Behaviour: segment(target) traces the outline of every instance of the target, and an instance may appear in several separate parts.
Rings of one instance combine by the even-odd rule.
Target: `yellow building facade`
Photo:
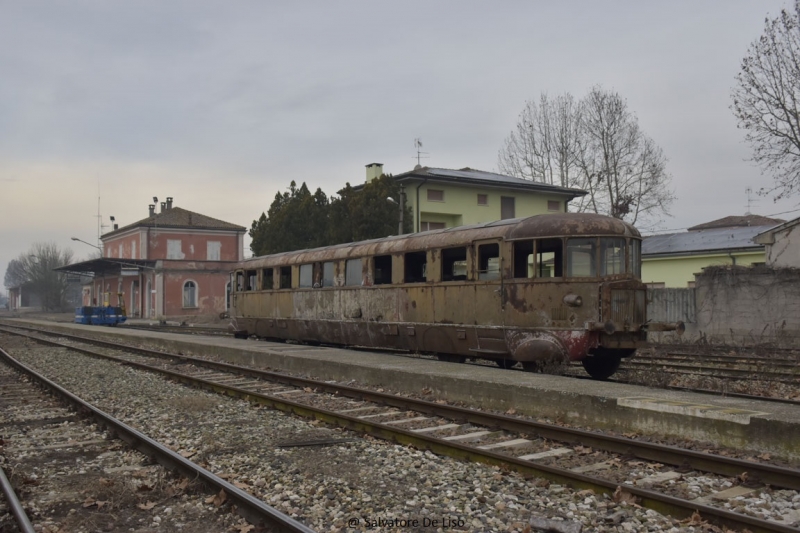
[[[670,234],[645,236],[642,247],[642,280],[652,287],[677,288],[694,286],[695,274],[700,273],[705,267],[727,265],[751,266],[765,263],[765,246],[755,240],[757,235],[784,221],[756,215],[749,214],[742,216],[730,216],[693,227],[684,232]]]
[[[411,171],[393,177],[403,188],[406,205],[410,208],[413,218],[413,232],[489,222],[503,219],[523,217],[556,212],[566,212],[569,201],[576,197],[586,195],[586,191],[540,183],[509,176],[466,168],[458,170],[423,167],[419,167]],[[367,181],[378,177],[384,172],[380,163],[367,164]]]

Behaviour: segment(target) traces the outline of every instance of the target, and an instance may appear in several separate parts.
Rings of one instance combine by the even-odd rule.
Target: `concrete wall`
[[[763,266],[749,267],[720,266],[708,268],[698,275],[696,289],[648,289],[648,320],[670,322],[685,321],[686,333],[680,337],[672,333],[651,333],[648,338],[652,342],[702,342],[747,345],[766,343],[776,343],[783,346],[800,346],[800,269],[794,268],[775,269]]]
[[[744,268],[740,267],[708,268],[697,279],[697,325],[700,336],[708,340],[751,344],[767,342],[790,343],[800,341],[800,269],[776,269],[765,267]]]

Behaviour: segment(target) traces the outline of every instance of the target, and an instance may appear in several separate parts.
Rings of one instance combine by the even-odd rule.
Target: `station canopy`
[[[146,270],[155,270],[156,260],[126,259],[104,258],[98,258],[68,265],[53,270],[72,274],[102,276],[137,275]]]

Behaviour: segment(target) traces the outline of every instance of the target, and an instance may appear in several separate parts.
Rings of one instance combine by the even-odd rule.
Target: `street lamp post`
[[[100,247],[75,237],[71,237],[71,240],[74,241],[80,242],[86,244],[95,248],[103,254],[103,251]]]

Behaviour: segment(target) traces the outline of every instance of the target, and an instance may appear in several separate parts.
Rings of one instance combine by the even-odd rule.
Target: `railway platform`
[[[199,356],[214,357],[224,361],[321,379],[383,388],[387,391],[419,395],[429,400],[441,399],[471,406],[530,416],[593,429],[707,442],[738,449],[769,453],[792,462],[800,461],[800,406],[781,403],[651,388],[642,386],[500,369],[490,366],[450,363],[391,353],[237,339],[230,337],[197,335],[97,327],[21,319],[20,323],[58,328],[66,332],[107,340],[138,341],[170,351]]]

